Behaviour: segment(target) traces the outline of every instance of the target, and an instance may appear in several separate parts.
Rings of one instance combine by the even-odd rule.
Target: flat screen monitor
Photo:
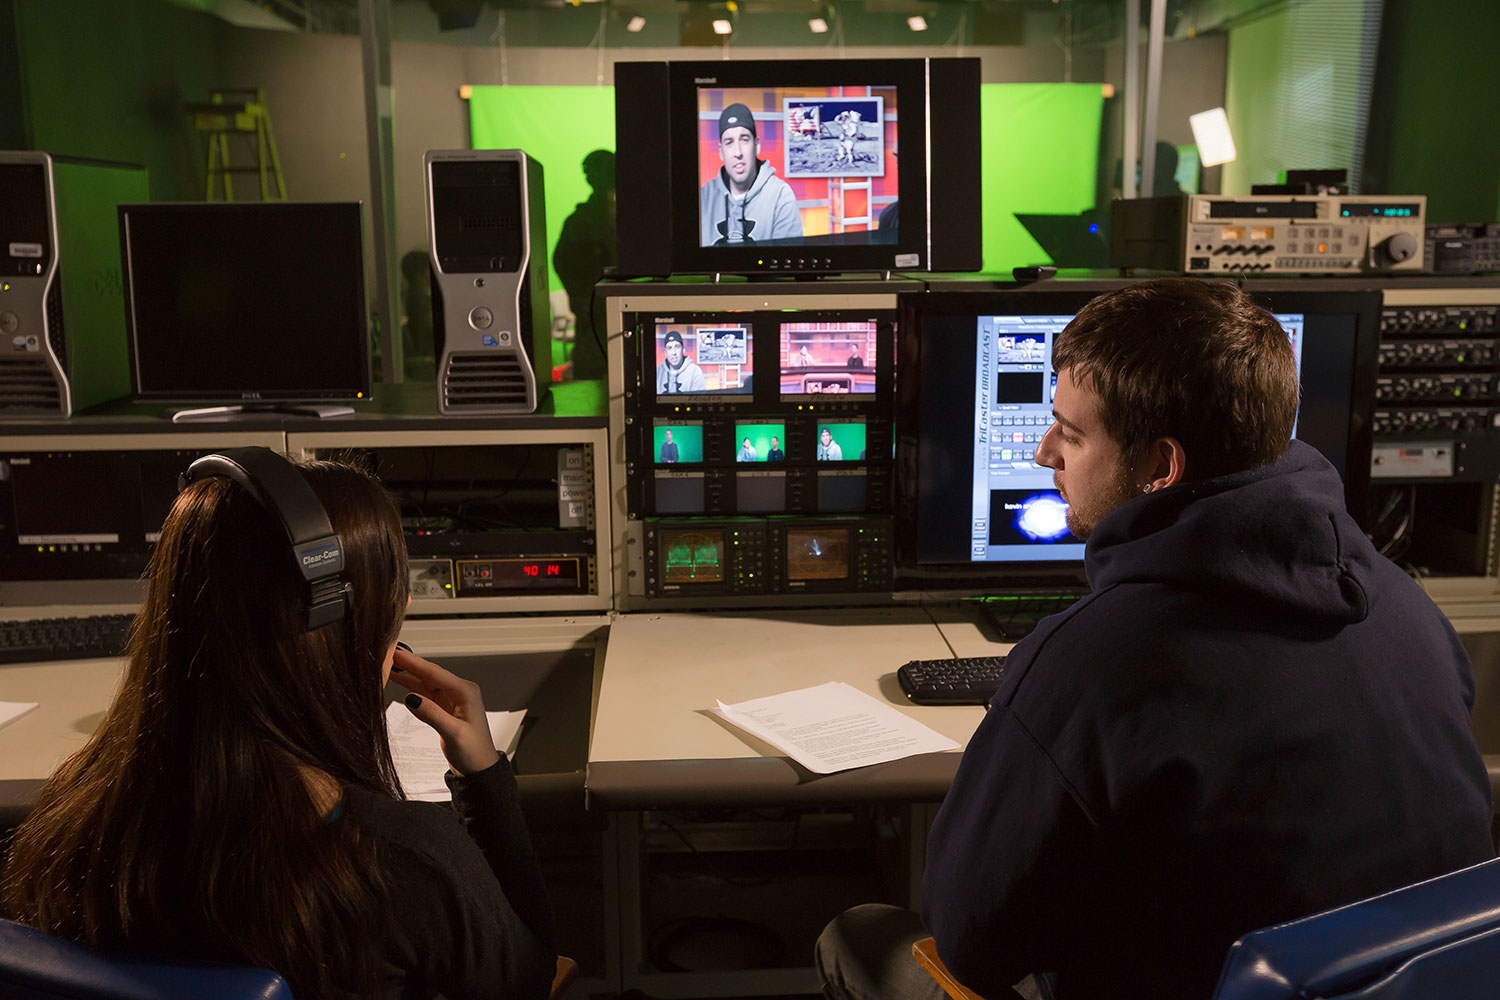
[[[1056,379],[1051,356],[1055,339],[1082,306],[1102,288],[1059,291],[1005,291],[902,296],[900,370],[913,374],[898,381],[897,498],[897,588],[983,592],[1049,583],[1081,583],[1084,544],[1066,529],[1066,503],[1054,487],[1052,471],[1036,463],[1036,449],[1051,422]],[[1379,292],[1270,292],[1255,295],[1285,329],[1297,360],[1303,396],[1293,435],[1317,447],[1341,473],[1350,512],[1363,520],[1368,492],[1375,357],[1378,336]]]
[[[642,63],[616,64],[620,269],[623,274],[837,272],[859,270],[971,270],[980,267],[979,89],[978,61],[973,59],[815,60]],[[664,218],[671,240],[660,239]]]
[[[780,326],[780,393],[783,400],[791,401],[810,396],[831,396],[874,399],[877,391],[877,344],[878,324],[874,319],[847,321],[783,322]]]
[[[139,399],[226,403],[254,401],[351,401],[369,397],[371,381],[360,203],[162,203],[119,206],[124,288],[134,395]]]

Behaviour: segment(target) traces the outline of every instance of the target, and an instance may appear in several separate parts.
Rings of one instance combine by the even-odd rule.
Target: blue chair
[[[270,970],[206,965],[171,965],[142,960],[108,956],[87,946],[53,937],[19,923],[0,919],[0,996],[12,1000],[293,1000],[290,990],[281,976]]]
[[[1330,1000],[1490,1000],[1500,991],[1500,858],[1370,898],[1248,934],[1232,945],[1213,1000],[1287,1000],[1291,998],[1326,998]]]

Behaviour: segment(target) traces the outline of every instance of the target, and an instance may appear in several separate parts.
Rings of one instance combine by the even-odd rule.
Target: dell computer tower
[[[70,158],[33,151],[0,151],[0,420],[69,415],[130,393],[130,372],[126,342],[117,205],[149,200],[147,170],[137,165]]]
[[[550,315],[542,166],[520,150],[428,151],[424,163],[439,407],[442,414],[497,414],[534,412],[551,379]]]

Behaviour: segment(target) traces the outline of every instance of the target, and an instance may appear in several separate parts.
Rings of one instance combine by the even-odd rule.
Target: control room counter
[[[951,656],[934,618],[921,608],[900,609],[696,614],[634,614],[618,616],[611,629],[589,760],[587,784],[591,808],[634,810],[724,804],[844,803],[862,801],[937,801],[946,793],[959,759],[958,752],[929,754],[831,775],[815,775],[709,712],[719,700],[732,703],[839,680],[901,709],[913,718],[964,745],[984,714],[980,707],[924,707],[911,705],[900,690],[894,671],[907,660]]]

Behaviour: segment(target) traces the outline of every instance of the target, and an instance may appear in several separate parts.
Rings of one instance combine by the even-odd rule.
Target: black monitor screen
[[[370,379],[360,204],[243,204],[125,204],[119,208],[134,393],[141,398],[205,401],[361,399],[369,395]]]

